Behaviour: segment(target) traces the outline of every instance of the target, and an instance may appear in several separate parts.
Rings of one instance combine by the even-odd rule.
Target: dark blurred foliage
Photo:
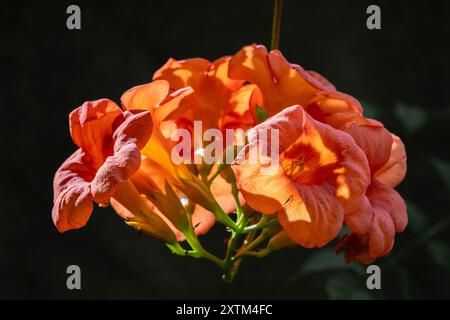
[[[386,127],[400,136],[407,146],[409,171],[399,190],[409,204],[410,223],[405,233],[398,236],[393,252],[377,262],[382,268],[382,290],[375,292],[367,291],[365,268],[357,265],[344,265],[342,257],[330,252],[332,247],[316,250],[295,248],[275,253],[263,259],[246,259],[233,285],[222,284],[217,267],[209,262],[171,255],[162,243],[138,234],[128,227],[110,210],[96,210],[86,228],[59,235],[51,221],[53,174],[62,161],[75,150],[68,131],[67,114],[84,101],[104,97],[117,100],[127,88],[149,81],[154,71],[170,57],[179,59],[199,56],[211,59],[236,52],[244,45],[255,42],[269,45],[271,27],[272,1],[179,1],[76,1],[82,11],[82,31],[69,31],[66,27],[66,8],[71,2],[5,1],[0,9],[2,96],[0,136],[1,148],[0,166],[1,170],[0,298],[377,298],[450,298],[450,254],[449,237],[450,151],[448,145],[450,129],[450,36],[450,1],[302,1],[286,0],[283,14],[281,48],[290,61],[322,73],[342,91],[351,94],[362,101],[368,113],[384,122]],[[82,291],[66,290],[66,266],[76,264],[82,268]],[[382,8],[382,30],[370,31],[365,26],[367,6],[374,3]],[[225,233],[216,227],[205,239],[211,249],[222,252]]]

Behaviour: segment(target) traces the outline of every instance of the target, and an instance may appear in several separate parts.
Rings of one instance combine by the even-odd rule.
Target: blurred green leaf
[[[427,115],[425,111],[421,107],[417,106],[408,105],[400,102],[396,104],[394,108],[394,112],[396,116],[402,123],[408,131],[412,133],[424,126],[427,120]]]
[[[437,171],[443,182],[448,192],[450,193],[450,164],[442,160],[436,158],[432,158],[430,161]]]
[[[355,271],[359,273],[363,273],[363,269],[361,265],[353,263],[347,264],[344,259],[343,255],[337,255],[333,250],[329,249],[324,249],[316,252],[312,254],[310,258],[305,262],[301,268],[300,272],[302,275],[314,272],[319,272],[328,270],[341,269],[350,269]]]
[[[263,108],[257,105],[256,106],[256,119],[258,123],[261,123],[265,121],[269,116],[267,111]]]
[[[427,218],[423,211],[411,202],[407,201],[408,218],[409,222],[409,227],[414,233],[418,234],[425,230],[428,224]]]
[[[325,288],[329,299],[339,299],[362,300],[371,300],[373,299],[368,290],[369,289],[364,289],[365,282],[364,280],[363,284],[357,282],[354,276],[347,272],[342,272],[333,275],[328,281]]]
[[[446,216],[446,217],[440,220],[428,227],[417,237],[412,241],[410,241],[407,245],[403,247],[395,254],[389,259],[384,269],[386,270],[397,266],[401,260],[411,253],[413,253],[416,247],[420,245],[424,245],[425,246],[428,241],[441,232],[450,227],[450,216]]]
[[[380,112],[381,108],[373,103],[365,101],[361,101],[361,105],[362,105],[364,109],[364,113],[365,117],[370,118],[377,119],[375,118],[380,118]]]
[[[450,272],[450,249],[448,245],[439,241],[433,241],[427,244],[427,246],[430,253],[432,259],[435,264],[444,268],[448,271]]]

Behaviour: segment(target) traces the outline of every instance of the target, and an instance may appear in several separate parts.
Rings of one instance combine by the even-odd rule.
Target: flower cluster
[[[123,94],[120,107],[108,99],[86,102],[69,115],[71,136],[78,149],[63,164],[55,174],[53,220],[60,233],[86,225],[93,210],[93,201],[102,206],[110,204],[121,218],[130,226],[164,241],[174,253],[210,259],[221,267],[229,281],[244,256],[263,256],[272,251],[295,245],[311,248],[324,246],[337,237],[345,225],[350,232],[338,240],[335,251],[345,250],[345,260],[369,263],[391,251],[396,233],[403,231],[407,224],[406,206],[402,198],[394,189],[404,178],[406,171],[406,153],[402,141],[377,121],[364,117],[362,106],[355,98],[340,92],[327,80],[317,73],[289,63],[278,50],[268,51],[263,45],[248,45],[232,56],[227,56],[212,62],[198,58],[183,60],[171,59],[154,74],[152,82],[132,88]],[[202,132],[212,129],[225,134],[231,129],[246,132],[244,138],[220,143],[213,153],[218,160],[232,153],[232,164],[226,161],[206,162],[179,161],[203,156],[206,142],[194,135],[196,121],[201,123]],[[225,257],[221,260],[207,251],[200,242],[198,236],[207,233],[216,222],[224,224],[231,233]],[[263,173],[272,163],[267,151],[276,152],[277,166]],[[187,139],[193,148],[178,150],[177,145]],[[189,138],[178,136],[179,129],[192,134]],[[260,161],[251,161],[250,156],[256,150]],[[267,132],[276,132],[275,138],[267,138]],[[265,144],[258,143],[265,137]]]

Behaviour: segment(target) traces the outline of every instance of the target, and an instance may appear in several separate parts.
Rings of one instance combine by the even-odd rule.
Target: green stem
[[[172,251],[172,253],[176,254],[180,256],[188,256],[196,258],[201,258],[201,254],[195,251],[191,250],[184,249],[178,242],[174,243],[166,243],[167,247]]]
[[[204,248],[196,236],[194,228],[192,224],[192,219],[191,215],[188,215],[189,228],[184,234],[186,240],[190,246],[194,250],[184,250],[178,242],[173,244],[168,245],[171,250],[175,253],[179,255],[190,256],[196,258],[205,258],[211,261],[219,266],[219,267],[224,268],[224,263],[219,258],[212,254]]]
[[[247,256],[261,258],[266,256],[272,251],[266,248],[260,251],[247,251],[243,253],[242,252],[242,256]]]
[[[229,228],[234,231],[236,231],[239,229],[238,228],[235,222],[230,218],[228,214],[226,214],[224,210],[221,208],[219,204],[217,204],[214,211],[217,221],[223,224]]]
[[[265,230],[265,228],[255,240],[248,245],[242,248],[232,259],[235,260],[242,258],[243,256],[248,254],[249,252],[255,248],[266,239],[271,234]]]
[[[281,26],[282,4],[282,0],[274,0],[274,8],[273,19],[272,28],[271,49],[275,50],[279,49],[280,35]]]
[[[188,232],[185,236],[187,241],[194,251],[198,254],[197,258],[205,258],[211,261],[219,266],[219,267],[224,268],[224,262],[214,255],[209,252],[202,246],[200,242],[196,236]]]
[[[236,223],[238,230],[236,230],[240,233],[247,224],[248,222],[245,216],[244,211],[240,203],[239,196],[239,191],[235,181],[231,183],[232,189],[232,193],[235,204],[236,210],[237,219]]]
[[[267,215],[263,215],[263,216],[256,224],[246,227],[242,230],[243,233],[247,233],[251,231],[254,231],[271,227],[275,226],[279,224],[278,219],[276,219],[268,220],[268,216]]]

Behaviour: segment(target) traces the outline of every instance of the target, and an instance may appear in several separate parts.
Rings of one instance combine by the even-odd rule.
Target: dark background
[[[290,61],[322,73],[341,90],[360,99],[369,114],[383,121],[387,128],[401,136],[407,147],[409,171],[399,190],[408,202],[410,223],[405,233],[398,236],[393,253],[377,261],[382,271],[382,291],[370,292],[365,288],[366,270],[355,265],[344,265],[342,256],[335,257],[328,248],[317,250],[295,248],[275,253],[261,260],[246,259],[233,285],[222,284],[217,266],[205,261],[173,256],[161,242],[138,234],[124,224],[111,210],[95,210],[86,228],[62,234],[58,233],[51,220],[53,174],[66,157],[76,150],[68,132],[68,113],[84,101],[107,97],[117,101],[123,92],[133,86],[150,81],[153,73],[170,57],[180,59],[200,56],[211,59],[234,53],[243,46],[254,42],[269,45],[271,28],[272,1],[181,1],[76,1],[82,11],[82,30],[70,32],[66,27],[66,8],[71,2],[5,1],[0,8],[0,57],[2,74],[0,142],[1,194],[0,218],[0,298],[385,298],[450,298],[449,200],[450,188],[450,150],[448,143],[450,128],[450,22],[450,1],[285,1],[282,26],[281,50]],[[66,290],[66,267],[72,264],[80,265],[82,272],[82,291]],[[369,31],[366,27],[366,9],[369,4],[379,4],[382,11],[382,30]],[[209,247],[222,253],[224,233],[215,227],[206,238]]]

